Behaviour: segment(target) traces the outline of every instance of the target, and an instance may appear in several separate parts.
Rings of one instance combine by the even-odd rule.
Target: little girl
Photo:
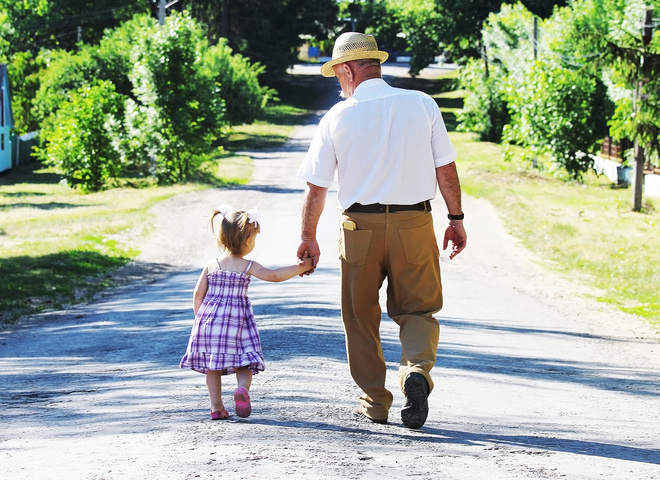
[[[238,387],[234,393],[236,413],[239,417],[248,417],[251,412],[249,390],[253,375],[265,369],[259,336],[251,304],[246,293],[252,275],[264,281],[278,282],[286,280],[312,269],[312,258],[306,258],[293,265],[274,269],[266,268],[258,263],[244,258],[254,249],[256,236],[260,232],[259,215],[256,208],[250,211],[236,210],[225,204],[212,213],[210,223],[213,231],[213,219],[219,214],[221,218],[216,239],[222,254],[208,263],[202,272],[195,287],[193,297],[193,307],[195,318],[186,352],[180,363],[180,368],[189,368],[205,374],[211,403],[211,420],[227,419],[230,415],[223,404],[221,392],[221,376],[236,373]]]

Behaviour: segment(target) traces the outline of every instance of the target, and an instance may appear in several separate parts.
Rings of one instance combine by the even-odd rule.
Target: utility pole
[[[489,77],[489,69],[487,53],[487,49],[486,45],[482,43],[481,48],[481,53],[482,59],[484,62],[485,71],[484,74],[486,79],[490,78]]]
[[[229,19],[228,4],[228,0],[222,0],[221,7],[222,11],[221,14],[221,21],[220,36],[225,38],[229,38]]]
[[[538,46],[537,48],[538,42],[538,18],[534,15],[533,22],[533,46],[534,60],[536,60],[538,55]]]
[[[640,144],[640,140],[637,137],[634,142],[634,149],[635,161],[633,171],[633,180],[632,184],[633,190],[632,203],[633,211],[637,212],[641,211],[642,205],[642,196],[644,181],[644,174],[645,156],[644,147]],[[642,37],[643,49],[649,44],[652,38],[653,19],[652,16],[652,7],[647,7],[644,15],[642,31]],[[636,114],[640,111],[641,105],[643,98],[643,71],[644,57],[642,53],[640,60],[640,78],[638,79],[633,98],[633,108]],[[639,121],[639,117],[635,120]]]
[[[164,25],[166,4],[165,0],[159,0],[159,6],[158,17],[159,25]]]
[[[166,9],[170,7],[178,2],[178,0],[173,0],[166,4],[166,0],[159,0],[159,6],[158,17],[159,25],[164,25],[166,12]]]

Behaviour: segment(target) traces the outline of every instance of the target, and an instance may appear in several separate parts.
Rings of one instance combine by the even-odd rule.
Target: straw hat
[[[326,77],[331,77],[335,76],[332,66],[354,60],[365,59],[377,59],[382,63],[388,58],[389,54],[383,51],[379,51],[374,36],[355,32],[346,32],[339,36],[336,41],[333,49],[332,60],[324,64],[321,68],[321,74]]]

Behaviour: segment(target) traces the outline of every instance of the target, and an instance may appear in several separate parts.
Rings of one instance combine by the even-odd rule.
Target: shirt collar
[[[352,98],[359,94],[366,94],[370,91],[376,88],[383,87],[381,86],[387,85],[385,81],[381,78],[372,78],[362,82],[356,87],[352,96],[350,97]]]

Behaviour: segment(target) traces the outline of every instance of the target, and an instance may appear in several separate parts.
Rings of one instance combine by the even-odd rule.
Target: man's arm
[[[462,209],[460,184],[455,164],[453,161],[451,164],[436,168],[436,176],[439,188],[445,202],[450,215],[459,215],[463,213]],[[465,248],[467,241],[467,235],[464,229],[462,220],[451,220],[444,234],[443,246],[443,250],[447,248],[449,242],[452,242],[452,253],[449,255],[451,260]]]
[[[316,238],[317,226],[325,205],[328,188],[320,187],[308,182],[303,199],[301,237],[301,243],[298,249],[297,254],[300,259],[307,257],[312,257],[312,269],[304,273],[309,274],[313,272],[317,265],[320,257],[320,249]]]

